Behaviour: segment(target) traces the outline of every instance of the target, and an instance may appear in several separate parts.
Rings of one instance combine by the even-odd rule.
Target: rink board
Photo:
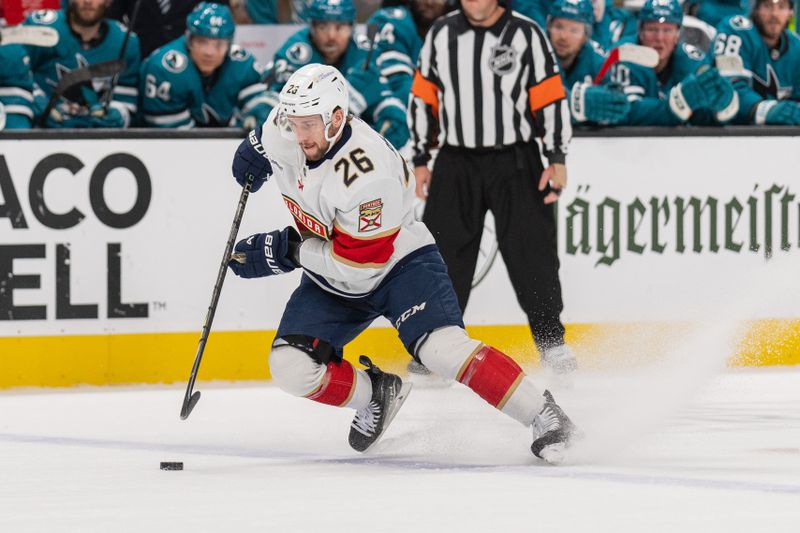
[[[230,161],[237,139],[0,140],[0,387],[181,381],[188,375],[240,190],[230,177]],[[559,248],[568,340],[575,348],[582,365],[601,366],[622,355],[613,347],[636,338],[646,339],[648,353],[708,321],[740,321],[729,364],[751,366],[800,364],[800,206],[796,173],[800,157],[797,137],[671,137],[663,138],[577,138],[569,159],[570,185],[559,203]],[[263,280],[227,279],[201,371],[201,379],[267,379],[266,355],[285,302],[298,282],[299,273]],[[537,357],[500,257],[474,292],[465,319],[477,336],[513,353],[522,363],[534,365]],[[249,200],[240,235],[281,227],[292,222],[274,186],[267,186]],[[348,348],[348,358],[366,351],[389,368],[402,368],[407,358],[388,323],[381,321]]]

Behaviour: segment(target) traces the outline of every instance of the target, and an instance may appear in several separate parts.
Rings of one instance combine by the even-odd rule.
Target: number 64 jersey
[[[425,224],[414,219],[413,208],[415,184],[414,174],[405,161],[387,141],[360,119],[351,117],[344,127],[340,138],[320,161],[308,161],[296,141],[288,140],[281,132],[275,108],[263,126],[261,142],[274,170],[273,178],[277,183],[285,203],[305,240],[300,252],[300,261],[307,275],[326,291],[343,297],[356,298],[369,295],[400,261],[417,250],[435,243]]]

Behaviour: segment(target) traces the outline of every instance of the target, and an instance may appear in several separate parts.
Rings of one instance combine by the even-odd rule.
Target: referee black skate
[[[475,271],[486,212],[491,209],[495,219],[498,244],[518,300],[528,318],[532,334],[545,366],[562,375],[577,369],[575,357],[564,343],[564,328],[559,317],[563,307],[559,276],[554,203],[566,182],[566,155],[571,136],[570,115],[558,65],[545,33],[536,23],[510,10],[497,0],[461,0],[461,8],[436,21],[426,36],[413,83],[409,117],[418,196],[427,200],[423,220],[433,234],[450,273],[462,311],[466,308]],[[431,172],[428,168],[432,148],[440,149]],[[548,167],[543,166],[537,138],[541,141]]]

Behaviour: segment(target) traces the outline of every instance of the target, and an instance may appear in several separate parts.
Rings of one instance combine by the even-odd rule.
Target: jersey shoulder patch
[[[245,61],[250,57],[250,53],[244,48],[238,45],[232,44],[229,53],[229,57],[234,61]]]
[[[698,61],[702,61],[705,57],[705,55],[700,49],[693,45],[688,43],[683,43],[682,48],[685,54],[691,59]]]
[[[55,23],[58,18],[60,11],[56,10],[38,10],[30,13],[30,20],[36,24],[49,25]]]
[[[312,50],[309,43],[298,41],[288,47],[285,53],[287,59],[293,63],[299,65],[304,65],[309,62],[312,56]]]
[[[742,15],[737,15],[732,17],[729,21],[730,26],[735,29],[742,30],[747,30],[752,29],[753,25],[750,19]]]
[[[161,65],[169,72],[176,74],[183,72],[188,67],[188,57],[184,54],[176,50],[170,50],[165,52],[161,60]]]

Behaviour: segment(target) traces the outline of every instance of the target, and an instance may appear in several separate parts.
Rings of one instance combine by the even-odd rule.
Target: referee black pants
[[[519,303],[527,316],[535,343],[540,351],[563,342],[564,329],[559,317],[563,307],[558,269],[555,211],[553,204],[545,205],[543,201],[546,191],[538,192],[538,184],[543,168],[536,144],[522,144],[495,150],[475,150],[443,146],[434,164],[423,220],[434,236],[449,271],[462,311],[466,309],[476,265],[486,212],[490,209],[494,215],[499,248]]]

